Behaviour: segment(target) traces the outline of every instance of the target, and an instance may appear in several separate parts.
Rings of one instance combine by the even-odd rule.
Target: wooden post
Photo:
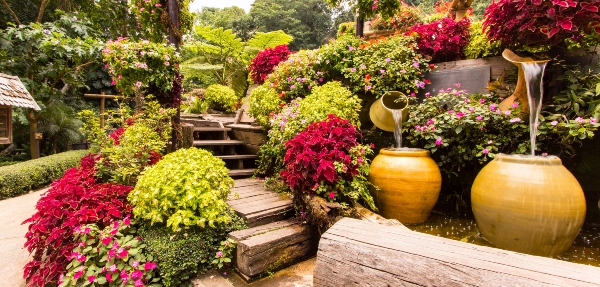
[[[175,45],[176,49],[179,50],[181,35],[179,31],[179,8],[177,0],[168,0],[168,12],[171,24],[169,31],[169,43]],[[180,105],[176,105],[177,113],[173,118],[174,125],[173,129],[171,143],[172,141],[171,152],[177,150],[178,138],[177,127],[181,124],[180,113]],[[177,31],[178,34],[174,33]]]
[[[100,111],[100,116],[101,114],[100,123],[102,129],[104,126],[104,116],[105,102],[105,98],[103,97],[101,98]]]
[[[114,99],[120,97],[117,95],[105,95],[103,91],[99,94],[84,94],[85,97],[96,98],[100,98],[100,123],[101,127],[104,127],[104,121],[105,103],[105,99]]]

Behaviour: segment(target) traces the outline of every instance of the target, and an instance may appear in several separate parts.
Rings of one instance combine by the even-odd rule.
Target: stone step
[[[233,130],[230,128],[212,127],[194,127],[194,132],[227,132]]]
[[[242,145],[246,144],[242,141],[236,140],[194,140],[193,142],[193,146],[218,146],[237,145]]]
[[[233,177],[236,176],[246,176],[253,175],[256,170],[257,169],[251,168],[247,169],[235,169],[229,170],[229,176]]]
[[[235,287],[228,280],[222,277],[221,273],[213,269],[204,274],[197,277],[191,280],[192,287]]]
[[[288,219],[230,233],[229,237],[233,239],[237,242],[234,258],[234,265],[242,277],[247,280],[251,280],[256,277],[267,272],[273,272],[314,255],[317,249],[318,237],[312,234],[310,228],[306,225],[301,225],[294,219]]]
[[[235,160],[252,159],[257,159],[258,157],[258,155],[218,155],[214,157],[220,158],[223,160]]]

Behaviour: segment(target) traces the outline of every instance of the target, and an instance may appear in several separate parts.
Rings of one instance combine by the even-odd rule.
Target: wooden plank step
[[[257,169],[235,169],[233,170],[229,170],[229,176],[244,176],[253,175],[256,170]]]
[[[321,236],[313,280],[314,287],[361,286],[534,286],[600,286],[600,268],[488,247],[447,239],[392,226],[386,226],[344,217]]]
[[[194,132],[210,132],[227,131],[231,131],[231,128],[212,127],[211,127],[194,127]]]
[[[234,140],[194,140],[193,142],[193,146],[217,146],[236,145],[242,145],[246,144],[242,141]]]
[[[243,208],[245,206],[252,204],[252,205],[256,205],[269,204],[269,203],[281,201],[281,197],[279,195],[275,194],[263,194],[261,195],[260,195],[248,198],[231,200],[227,202],[229,205],[235,209],[237,207]]]
[[[272,272],[287,266],[293,263],[315,254],[318,238],[311,233],[311,229],[306,225],[299,225],[295,219],[284,220],[269,224],[230,233],[229,237],[237,241],[235,253],[235,266],[239,273],[247,280],[251,279],[267,271]]]
[[[250,159],[254,159],[258,158],[258,155],[219,155],[214,157],[220,158],[223,160],[235,160]]]

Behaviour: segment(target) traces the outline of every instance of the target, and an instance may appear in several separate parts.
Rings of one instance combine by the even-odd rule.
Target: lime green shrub
[[[180,286],[197,273],[204,273],[211,268],[216,267],[212,262],[220,247],[220,242],[226,240],[227,236],[230,232],[247,228],[245,221],[234,213],[230,208],[226,212],[232,219],[229,223],[216,228],[184,227],[174,231],[172,229],[159,224],[151,226],[145,224],[138,230],[144,244],[146,245],[145,252],[153,258],[157,263],[161,278],[161,282],[165,287]]]
[[[33,189],[44,186],[61,177],[67,169],[78,166],[82,157],[90,152],[86,150],[75,150],[61,153],[2,167],[0,167],[0,199],[10,198],[19,195],[24,194]]]
[[[249,107],[249,113],[256,121],[260,125],[264,127],[269,127],[269,119],[272,114],[277,113],[281,109],[281,105],[285,103],[280,98],[275,90],[269,87],[269,84],[264,84],[252,90],[250,94],[248,99]]]
[[[336,37],[339,37],[347,35],[355,35],[356,33],[355,22],[344,22],[339,25],[338,28],[337,32]]]
[[[469,32],[469,43],[464,47],[463,51],[465,55],[468,59],[473,59],[483,57],[497,56],[501,54],[502,50],[501,41],[490,42],[487,38],[482,29],[482,21],[478,21],[470,23]]]
[[[204,100],[205,100],[209,108],[220,111],[231,112],[235,110],[235,106],[238,101],[238,97],[236,95],[234,90],[226,86],[215,84],[210,86],[206,89],[205,96]]]
[[[150,220],[152,224],[158,222],[165,222],[175,230],[182,224],[189,226],[199,226],[203,227],[207,225],[213,228],[228,222],[232,219],[226,212],[228,206],[225,201],[234,182],[228,175],[228,171],[223,161],[215,157],[208,151],[195,148],[181,149],[167,155],[155,165],[148,168],[138,178],[138,182],[128,198],[133,206],[133,213],[135,217]]]
[[[259,154],[259,167],[257,173],[263,175],[278,175],[283,167],[283,160],[286,150],[285,144],[289,140],[293,138],[312,123],[325,120],[330,113],[341,118],[349,120],[354,125],[359,127],[360,123],[358,113],[361,107],[360,103],[360,99],[346,88],[342,86],[340,82],[334,81],[321,86],[314,87],[311,94],[303,99],[298,99],[285,106],[280,113],[274,116],[270,124],[268,138],[267,142],[261,146]]]

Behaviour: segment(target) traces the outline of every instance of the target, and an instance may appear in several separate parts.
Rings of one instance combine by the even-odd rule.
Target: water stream
[[[402,112],[403,114],[403,109],[391,109],[395,125],[394,128],[394,134],[396,141],[396,148],[401,148],[402,146],[402,125],[403,117]]]
[[[535,155],[536,141],[536,137],[539,123],[538,122],[542,104],[543,92],[543,83],[542,79],[547,62],[521,62],[525,77],[527,90],[527,96],[529,104],[529,110],[531,150],[531,155]]]

